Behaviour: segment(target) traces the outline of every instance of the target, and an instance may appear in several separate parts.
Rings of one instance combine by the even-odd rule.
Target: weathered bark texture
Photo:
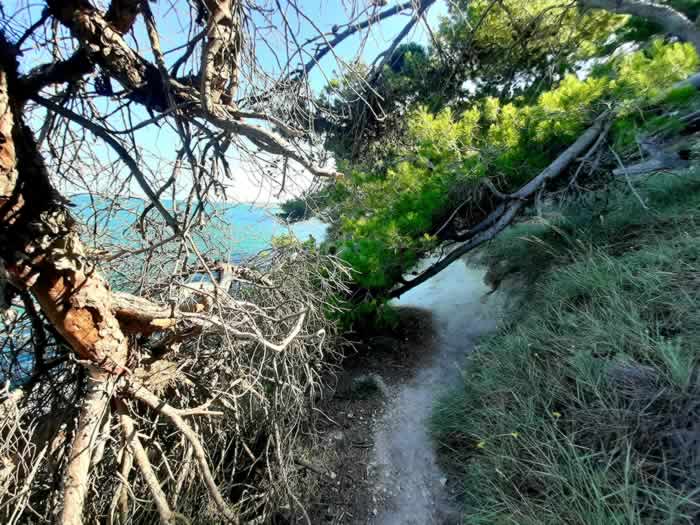
[[[242,45],[241,16],[241,6],[239,0],[207,0],[205,3],[210,13],[207,27],[206,42],[202,49],[201,69],[202,67],[200,92],[203,107],[209,109],[210,105],[220,103],[231,104],[238,84]]]
[[[71,347],[77,359],[87,361],[90,377],[73,443],[71,458],[64,480],[64,523],[81,523],[81,515],[87,487],[89,469],[98,428],[109,400],[105,382],[111,373],[122,373],[128,350],[127,340],[113,312],[110,287],[89,262],[74,227],[73,220],[51,187],[46,169],[29,130],[21,121],[22,107],[13,91],[13,81],[16,77],[16,65],[7,45],[2,45],[3,53],[0,70],[0,260],[5,278],[18,289],[29,290],[37,300],[46,316]]]
[[[602,9],[610,12],[635,16],[649,20],[661,26],[665,32],[690,43],[700,52],[700,31],[697,25],[680,12],[667,5],[641,0],[578,0],[580,5],[591,8]]]
[[[110,5],[105,17],[110,21],[113,28],[123,34],[129,31],[135,22],[137,15],[138,17],[141,0],[113,0]]]
[[[35,7],[16,6],[10,34],[27,29],[12,43],[0,34],[0,307],[17,319],[7,330],[14,358],[6,377],[24,377],[27,361],[35,360],[27,391],[22,437],[32,434],[36,418],[53,422],[30,438],[47,445],[31,477],[15,470],[16,493],[0,491],[0,514],[63,523],[149,521],[157,510],[162,522],[174,522],[182,511],[202,522],[265,521],[282,496],[295,500],[285,474],[293,463],[293,441],[330,359],[327,346],[338,331],[322,314],[346,289],[347,271],[337,258],[285,248],[262,255],[265,275],[225,263],[212,264],[211,250],[199,252],[199,234],[209,230],[208,202],[212,194],[226,191],[223,177],[232,175],[227,154],[233,144],[267,176],[273,174],[279,154],[286,174],[289,158],[318,176],[337,177],[309,139],[313,130],[309,110],[312,99],[306,73],[346,38],[406,9],[415,8],[420,16],[434,0],[422,0],[420,9],[409,2],[337,26],[330,42],[323,31],[300,45],[289,18],[311,21],[295,4],[270,8],[234,0],[197,0],[169,5],[154,14],[150,0],[47,0],[39,18],[33,22]],[[147,198],[147,205],[131,208],[141,238],[135,250],[128,233],[119,252],[101,260],[100,269],[119,272],[124,290],[137,281],[143,298],[113,291],[96,268],[103,251],[86,252],[66,201],[52,187],[53,176],[62,178],[72,187],[116,204],[107,214],[117,213],[134,180]],[[144,168],[137,130],[163,124],[176,131],[171,177]],[[261,37],[267,43],[280,34],[290,44],[270,72],[261,65],[254,48]],[[158,26],[175,18],[189,26],[162,48]],[[183,206],[165,206],[166,191],[190,184],[190,192]],[[193,459],[176,479],[169,465],[181,462],[178,446]],[[113,150],[121,162],[109,163],[93,139]],[[22,118],[34,124],[44,117],[37,140]],[[112,260],[133,255],[124,272]],[[52,154],[49,174],[38,144]],[[179,444],[161,422],[165,419],[181,437]],[[131,32],[140,17],[147,30]],[[0,447],[17,442],[0,434]],[[174,51],[180,55],[172,64],[165,58]],[[211,282],[191,282],[204,273]],[[215,424],[203,424],[200,418],[218,418]],[[198,267],[192,268],[191,253],[197,254]],[[213,506],[202,500],[206,490]],[[156,448],[163,460],[154,462]],[[151,208],[163,218],[150,217]]]

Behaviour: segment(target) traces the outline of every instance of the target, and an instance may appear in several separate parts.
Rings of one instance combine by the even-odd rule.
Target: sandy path
[[[434,278],[406,294],[398,301],[399,305],[422,307],[432,311],[437,337],[434,353],[408,382],[393,387],[382,416],[375,426],[374,446],[369,467],[379,508],[370,509],[370,523],[386,525],[421,525],[458,523],[459,515],[449,496],[449,481],[437,463],[434,446],[428,433],[427,420],[437,399],[449,388],[459,384],[461,365],[466,354],[473,348],[476,337],[494,329],[497,309],[492,300],[481,302],[489,288],[483,283],[484,270],[466,267],[462,262],[457,262]]]

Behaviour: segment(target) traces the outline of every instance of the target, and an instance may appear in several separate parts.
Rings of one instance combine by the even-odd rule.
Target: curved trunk
[[[700,31],[696,25],[682,13],[672,8],[671,6],[643,0],[579,0],[579,4],[585,7],[604,10],[615,13],[635,16],[649,20],[661,26],[666,33],[676,36],[692,44],[700,55]]]
[[[69,463],[64,476],[64,498],[63,523],[79,524],[88,485],[88,473],[99,426],[109,402],[108,380],[111,374],[123,371],[128,351],[127,339],[112,310],[112,294],[108,285],[88,260],[74,227],[74,221],[51,187],[46,167],[29,130],[21,121],[22,106],[13,92],[13,83],[16,78],[16,63],[10,46],[5,42],[0,43],[0,169],[0,277],[18,289],[30,291],[40,305],[45,315],[71,346],[76,356],[89,370],[90,380],[84,396],[78,425],[76,429]]]

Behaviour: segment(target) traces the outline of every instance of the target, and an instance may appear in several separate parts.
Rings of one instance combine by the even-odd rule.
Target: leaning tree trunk
[[[580,5],[591,8],[604,10],[616,13],[630,15],[646,19],[657,24],[666,32],[692,44],[700,55],[700,30],[697,25],[682,13],[667,5],[645,0],[578,0]]]
[[[17,289],[30,291],[39,303],[45,315],[70,345],[76,358],[86,366],[89,377],[64,479],[64,505],[62,513],[62,524],[80,524],[89,478],[88,474],[95,444],[101,423],[108,416],[110,396],[107,390],[111,377],[123,370],[128,350],[127,340],[112,309],[112,295],[108,284],[88,261],[70,215],[51,187],[46,167],[29,129],[22,121],[21,97],[12,91],[16,76],[16,62],[10,46],[3,42],[0,67],[0,260],[2,279]]]

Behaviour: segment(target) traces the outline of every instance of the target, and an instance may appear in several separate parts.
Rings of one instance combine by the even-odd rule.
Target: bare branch
[[[192,447],[201,474],[204,479],[210,495],[222,515],[228,519],[231,523],[239,523],[238,517],[230,511],[219,490],[210,469],[206,453],[201,443],[200,439],[191,427],[184,420],[181,416],[179,411],[163,401],[143,387],[134,385],[130,385],[128,391],[131,396],[144,403],[152,409],[157,411],[169,420],[186,438]]]
[[[700,54],[700,31],[696,25],[684,15],[669,5],[643,0],[578,0],[579,4],[585,7],[604,10],[616,13],[631,15],[647,19],[660,25],[666,32],[692,44]]]
[[[114,384],[102,373],[91,372],[88,383],[81,412],[64,478],[64,491],[61,521],[62,525],[81,525],[85,500],[89,486],[89,471],[98,433],[108,408]]]
[[[468,232],[468,240],[454,249],[450,253],[409,281],[390,292],[389,297],[395,298],[433,277],[470,251],[493,238],[510,224],[525,205],[526,201],[532,198],[544,183],[561,175],[568,166],[589,147],[594,144],[599,136],[606,128],[606,120],[611,117],[609,112],[605,112],[597,118],[594,124],[590,127],[571,145],[563,152],[543,171],[517,191],[508,195],[509,203],[498,206],[485,220]]]

